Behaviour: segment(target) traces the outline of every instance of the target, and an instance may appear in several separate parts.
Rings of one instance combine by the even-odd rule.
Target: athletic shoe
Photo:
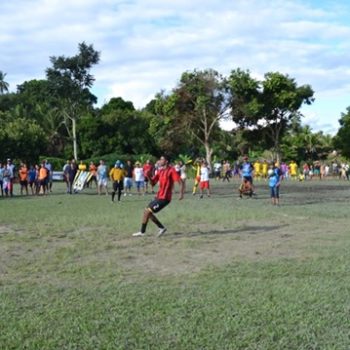
[[[145,233],[139,232],[132,234],[133,237],[140,237],[145,235]]]
[[[167,230],[165,227],[163,228],[161,228],[158,233],[158,237],[162,236]]]
[[[124,193],[124,196],[127,196],[127,193]]]

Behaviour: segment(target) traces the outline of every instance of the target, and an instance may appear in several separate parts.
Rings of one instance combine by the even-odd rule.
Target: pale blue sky
[[[289,74],[300,84],[310,84],[315,91],[315,104],[302,109],[305,115],[304,122],[309,124],[315,130],[322,130],[327,133],[336,133],[340,116],[350,104],[350,1],[226,0],[129,0],[1,0],[0,5],[0,70],[7,73],[7,80],[12,91],[25,80],[44,78],[46,68],[50,66],[49,55],[74,55],[77,51],[77,43],[84,41],[93,45],[101,54],[101,63],[92,70],[96,80],[94,91],[101,105],[116,95],[132,101],[136,107],[142,107],[161,89],[169,90],[175,86],[182,72],[187,70],[213,68],[226,75],[234,68],[249,69],[254,77],[262,78],[265,72],[276,71]]]

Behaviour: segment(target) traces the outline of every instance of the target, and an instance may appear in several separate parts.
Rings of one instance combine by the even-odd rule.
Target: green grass
[[[167,234],[160,239],[156,238],[156,228],[150,222],[146,237],[135,239],[130,234],[139,230],[142,211],[151,197],[122,197],[123,203],[111,205],[109,196],[95,196],[92,190],[73,196],[64,195],[62,186],[56,184],[55,193],[47,197],[0,199],[0,349],[348,349],[350,345],[350,258],[350,221],[348,213],[349,184],[344,182],[283,183],[282,204],[279,208],[270,206],[266,184],[257,183],[258,198],[238,201],[231,193],[237,185],[212,182],[213,197],[200,200],[188,194],[183,202],[175,200],[157,216],[168,228]]]

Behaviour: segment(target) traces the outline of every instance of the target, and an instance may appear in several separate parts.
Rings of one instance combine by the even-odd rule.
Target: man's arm
[[[159,179],[159,175],[158,173],[156,174],[152,177],[151,176],[147,176],[147,177],[149,180],[152,186],[155,186],[157,183]]]

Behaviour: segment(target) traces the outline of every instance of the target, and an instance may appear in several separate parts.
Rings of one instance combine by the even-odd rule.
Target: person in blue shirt
[[[281,169],[277,166],[278,165],[274,162],[270,167],[268,171],[268,181],[270,190],[271,202],[274,205],[279,205],[280,185],[283,178],[283,175]]]
[[[35,183],[37,178],[37,172],[34,166],[32,165],[31,164],[28,174],[29,186],[31,190],[32,194],[32,195],[36,194],[37,190],[36,189]]]

